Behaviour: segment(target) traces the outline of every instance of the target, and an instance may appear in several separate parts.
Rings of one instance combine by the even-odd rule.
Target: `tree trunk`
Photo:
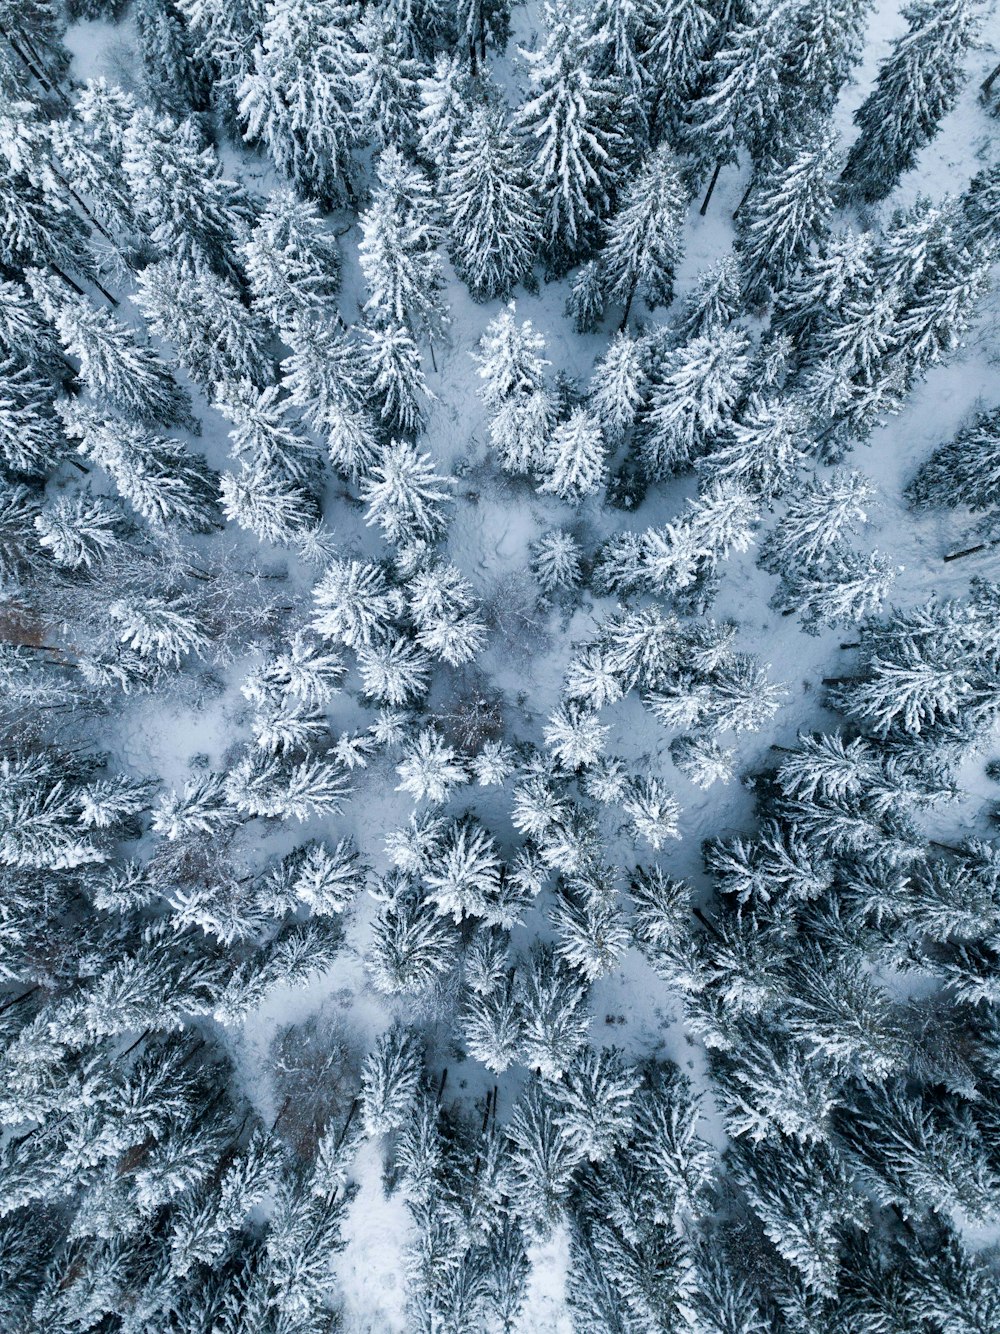
[[[844,684],[848,684],[862,681],[865,678],[858,676],[845,676],[839,677],[822,678],[821,684],[828,686],[834,686]]]
[[[637,274],[630,287],[619,329],[620,332],[624,332],[626,328],[631,308],[637,288],[638,280]]]
[[[786,618],[795,614],[797,608],[792,607],[781,610],[781,616]]]
[[[948,563],[988,549],[997,544],[995,541],[991,541],[975,545],[968,548],[947,554],[943,558],[944,562]]]
[[[994,83],[1000,75],[1000,63],[992,71],[987,78],[981,85],[981,95],[984,99],[989,97],[992,87]]]
[[[4,1002],[0,1007],[1,1014],[23,1002],[40,989],[40,984],[36,984],[28,990]]]
[[[60,267],[55,264],[50,262],[50,267],[56,275],[80,296],[86,296],[84,289],[65,273]]]
[[[734,221],[738,216],[748,201],[754,188],[755,181],[752,177],[740,201],[732,215]]]
[[[723,165],[721,159],[717,163],[709,183],[705,197],[699,210],[700,216],[705,216],[720,173]]]
[[[839,646],[841,650],[847,650],[857,648],[861,646],[861,641],[849,641],[847,642],[841,642]]]
[[[722,936],[715,924],[707,917],[701,908],[697,906],[692,906],[692,913],[712,935],[721,940]]]
[[[472,78],[478,77],[478,59],[475,39],[470,36],[469,43],[470,65],[470,70]]]

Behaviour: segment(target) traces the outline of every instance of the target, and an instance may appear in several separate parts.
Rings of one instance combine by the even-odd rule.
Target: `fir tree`
[[[544,1237],[561,1217],[568,1196],[574,1169],[579,1159],[568,1138],[556,1122],[554,1105],[536,1084],[531,1084],[517,1105],[505,1131],[511,1143],[511,1161],[518,1212],[532,1230]]]
[[[456,269],[477,300],[508,297],[512,288],[530,274],[539,239],[539,211],[531,188],[520,145],[511,132],[500,108],[485,102],[472,110],[466,124],[453,142],[444,179],[444,208],[449,224],[449,247]]]
[[[366,964],[376,988],[383,994],[420,995],[449,973],[456,959],[456,938],[453,926],[437,913],[415,886],[403,879],[386,898],[373,924],[371,944],[366,953]]]
[[[399,545],[412,540],[433,541],[444,529],[443,505],[452,498],[443,485],[448,479],[434,473],[430,454],[418,454],[414,446],[406,442],[392,442],[381,454],[361,486],[361,498],[368,506],[367,524],[379,524],[387,540]]]
[[[584,1008],[585,986],[576,973],[557,959],[549,947],[541,946],[534,950],[518,974],[518,991],[523,1017],[522,1059],[530,1068],[539,1070],[544,1078],[555,1080],[561,1077],[577,1052],[585,1043],[589,1021]]]
[[[545,594],[573,588],[579,584],[581,575],[581,549],[571,534],[561,530],[554,530],[543,535],[533,546],[532,568],[536,579]]]
[[[976,35],[979,20],[968,0],[914,0],[904,11],[910,28],[894,44],[892,50],[880,67],[875,88],[854,115],[860,132],[849,154],[843,177],[847,187],[867,202],[877,202],[890,192],[901,175],[913,167],[918,153],[937,133],[941,120],[953,106],[964,83],[963,59]]]
[[[689,466],[708,448],[713,433],[717,432],[738,401],[747,369],[747,337],[739,330],[729,330],[711,337],[701,336],[669,355],[653,386],[642,424],[640,446],[644,469],[650,478],[659,478]]]
[[[409,147],[415,140],[420,64],[406,52],[406,37],[392,18],[379,12],[365,14],[354,33],[358,46],[351,78],[358,97],[353,112],[357,125],[362,126],[384,148],[388,146]]]
[[[588,389],[588,403],[599,419],[606,439],[613,444],[619,443],[633,424],[643,399],[645,380],[639,347],[625,330],[614,334],[606,352],[597,366]]]
[[[434,397],[426,386],[415,341],[405,327],[384,327],[363,329],[365,341],[362,348],[366,372],[371,384],[371,390],[379,418],[387,430],[415,434],[422,424],[423,400]]]
[[[380,1037],[366,1059],[362,1073],[361,1112],[364,1127],[369,1136],[381,1135],[402,1125],[416,1098],[423,1064],[416,1040],[404,1027],[396,1026]]]
[[[822,238],[833,204],[831,184],[835,145],[828,136],[814,135],[798,145],[785,162],[769,162],[755,180],[748,208],[740,213],[738,248],[743,263],[742,280],[746,300],[752,305],[762,303],[771,291],[781,291],[808,255],[811,245]]]
[[[80,360],[80,377],[89,391],[109,408],[122,414],[127,420],[152,425],[159,423],[166,425],[192,423],[190,400],[172,378],[167,368],[152,351],[137,344],[131,332],[107,311],[90,306],[84,298],[67,300],[57,311],[56,324],[66,351]]]
[[[462,1033],[471,1055],[493,1073],[499,1075],[518,1061],[523,1041],[523,1021],[518,991],[511,973],[503,976],[487,990],[473,993],[467,1001],[462,1017]]]
[[[536,194],[547,204],[544,222],[544,243],[552,265],[560,271],[587,252],[610,208],[621,169],[621,137],[613,125],[617,108],[613,84],[593,73],[593,38],[588,35],[584,17],[573,13],[567,6],[546,9],[546,39],[539,52],[521,52],[529,67],[531,94],[518,110],[517,121],[529,145],[531,175]]]
[[[278,168],[293,184],[322,201],[333,202],[350,190],[351,153],[358,135],[353,77],[357,67],[357,48],[351,29],[358,16],[354,7],[339,0],[273,0],[265,6],[261,42],[255,47],[252,66],[237,91],[245,137],[251,142],[262,142]]]
[[[360,218],[362,237],[359,247],[360,264],[370,294],[364,308],[375,321],[390,328],[402,326],[425,330],[430,337],[441,334],[448,320],[440,293],[444,279],[436,249],[440,238],[431,203],[429,183],[419,169],[406,163],[395,146],[385,149],[377,165],[379,185],[373,195],[371,206]]]
[[[260,311],[277,327],[286,328],[294,318],[322,314],[336,297],[340,284],[340,255],[335,239],[324,227],[319,210],[312,201],[298,199],[290,189],[272,190],[248,238],[242,243],[241,250],[254,301]]]
[[[564,501],[576,504],[600,489],[604,477],[606,451],[600,426],[593,414],[584,408],[576,408],[568,419],[557,426],[543,450],[541,465],[542,480],[538,488],[540,492],[554,494]]]
[[[604,317],[606,302],[604,279],[600,263],[596,260],[590,260],[580,268],[572,282],[566,304],[566,314],[573,318],[575,330],[582,334],[595,332]]]
[[[516,396],[525,396],[542,388],[544,367],[549,364],[540,356],[545,347],[544,338],[534,330],[530,321],[515,324],[516,306],[512,301],[488,326],[479,343],[479,352],[472,355],[480,378],[484,382],[480,392],[487,406],[495,409]]]
[[[682,185],[677,160],[668,145],[662,145],[648,157],[634,180],[623,192],[621,207],[608,224],[601,260],[606,298],[624,305],[621,327],[625,329],[634,296],[639,292],[649,307],[669,305],[673,298],[673,276],[682,252],[681,232],[688,197]]]
[[[421,158],[431,166],[440,177],[448,166],[452,151],[468,115],[471,89],[470,82],[463,63],[457,56],[439,52],[435,56],[432,71],[418,83],[420,105],[417,115],[419,128],[418,151]]]

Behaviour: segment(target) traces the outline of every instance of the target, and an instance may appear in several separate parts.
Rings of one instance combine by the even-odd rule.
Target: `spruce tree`
[[[517,112],[517,122],[528,144],[532,188],[545,205],[543,239],[549,261],[556,271],[564,271],[593,245],[601,222],[611,209],[614,192],[623,168],[621,135],[615,126],[617,102],[613,83],[593,72],[594,43],[583,16],[562,3],[545,7],[546,37],[540,51],[520,53],[529,65],[530,95]]]
[[[901,175],[912,168],[921,149],[937,134],[942,118],[951,110],[966,79],[962,62],[976,35],[980,21],[969,0],[913,0],[904,10],[909,26],[907,32],[896,40],[887,59],[881,64],[875,87],[854,115],[860,131],[848,157],[842,178],[850,191],[866,202],[876,202],[890,193]]]
[[[687,204],[687,194],[682,185],[678,162],[669,146],[663,144],[651,154],[634,180],[624,189],[620,208],[608,224],[601,260],[606,298],[624,305],[621,328],[625,329],[634,296],[639,292],[648,306],[669,305],[673,297],[673,275],[682,253],[681,231]]]
[[[455,267],[477,300],[508,297],[512,288],[530,274],[539,241],[540,217],[520,145],[509,128],[502,110],[486,102],[472,109],[467,122],[453,143],[444,180],[444,209],[449,225],[449,248]]]

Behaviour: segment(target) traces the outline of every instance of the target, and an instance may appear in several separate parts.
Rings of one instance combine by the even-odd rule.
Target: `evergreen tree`
[[[603,358],[597,365],[588,389],[588,402],[600,421],[605,436],[612,445],[619,443],[634,422],[643,398],[645,382],[639,347],[625,330],[614,335]]]
[[[149,266],[137,277],[137,291],[133,299],[144,316],[153,335],[173,344],[179,362],[197,384],[209,392],[221,381],[245,380],[257,386],[265,386],[273,379],[274,371],[268,347],[270,339],[266,328],[252,310],[247,309],[236,286],[213,273],[192,274],[182,270],[169,261]]]
[[[462,1033],[471,1055],[493,1073],[499,1075],[518,1061],[523,1041],[523,1022],[518,990],[512,972],[505,975],[486,991],[472,993],[467,1002],[462,1017]]]
[[[219,525],[216,478],[199,457],[189,453],[180,441],[158,437],[117,417],[98,412],[76,400],[59,405],[67,434],[79,440],[79,452],[103,469],[111,478],[122,498],[148,523],[157,528],[169,528],[175,524],[188,530],[206,532]]]
[[[673,275],[682,253],[681,233],[688,197],[682,185],[677,160],[668,145],[662,145],[649,156],[633,182],[624,189],[620,208],[608,224],[601,260],[606,298],[624,305],[622,328],[626,327],[633,299],[639,292],[648,306],[669,305],[673,298]]]
[[[444,208],[449,224],[449,247],[456,269],[477,300],[508,297],[512,288],[530,274],[539,239],[539,211],[533,195],[520,145],[511,132],[500,108],[485,102],[473,109],[454,141],[443,180]]]
[[[334,300],[340,287],[340,257],[335,238],[325,229],[319,210],[312,201],[298,199],[290,189],[276,189],[268,195],[267,202],[241,250],[254,302],[262,314],[279,328],[286,328],[294,318],[322,314]]]
[[[66,351],[80,360],[80,377],[92,394],[130,421],[153,425],[191,424],[190,400],[173,379],[164,363],[150,350],[139,345],[130,331],[107,311],[90,306],[85,298],[67,300],[57,311],[56,324]]]
[[[538,488],[540,492],[553,494],[570,503],[577,504],[600,489],[604,477],[606,452],[602,433],[597,419],[586,408],[576,408],[568,419],[557,426],[543,449],[541,464],[542,479]]]
[[[373,405],[378,408],[378,416],[387,430],[415,435],[422,423],[422,404],[424,399],[433,397],[425,382],[416,345],[409,331],[404,326],[363,329],[365,341],[362,348],[366,374],[370,381]]]
[[[920,150],[934,137],[944,116],[952,108],[966,79],[962,60],[976,36],[979,20],[969,0],[913,0],[904,12],[909,25],[907,32],[896,40],[887,59],[881,64],[875,87],[854,115],[860,132],[848,156],[843,178],[848,187],[866,202],[877,202],[891,191],[901,175],[912,168]]]
[[[265,6],[261,40],[254,50],[252,67],[237,91],[240,115],[248,142],[262,142],[277,167],[296,187],[324,202],[333,203],[350,190],[351,153],[360,131],[355,109],[356,94],[353,77],[357,69],[357,45],[352,31],[357,19],[357,8],[340,0],[271,0]]]
[[[808,138],[795,148],[786,162],[768,162],[756,178],[748,209],[740,214],[738,248],[743,263],[742,280],[746,300],[752,305],[762,303],[770,292],[784,290],[789,278],[803,263],[813,243],[821,240],[833,205],[831,182],[835,144],[829,136],[818,135]]]
[[[907,498],[914,507],[923,508],[938,505],[950,508],[963,504],[974,511],[988,510],[1000,504],[1000,408],[979,415],[957,433],[952,440],[937,447],[921,466],[906,488]]]
[[[709,483],[726,484],[771,501],[787,489],[800,466],[805,462],[808,439],[804,414],[794,399],[762,399],[754,394],[749,400],[738,421],[731,423],[724,443],[699,462]]]
[[[403,878],[386,897],[373,924],[371,944],[366,953],[366,964],[375,986],[381,993],[415,996],[425,992],[452,970],[456,956],[456,935],[450,923],[439,915],[415,886]]]
[[[257,209],[240,185],[223,177],[221,165],[213,149],[204,143],[192,119],[176,122],[168,117],[158,119],[146,109],[139,109],[123,132],[122,165],[139,215],[160,256],[178,268],[196,273],[215,272],[220,278],[241,281],[241,273],[236,261],[236,247]]]
[[[581,549],[571,534],[561,530],[554,530],[543,535],[533,546],[533,573],[544,593],[550,594],[562,589],[570,589],[579,585],[581,573]]]
[[[531,954],[517,976],[518,992],[523,1019],[522,1061],[531,1068],[539,1070],[544,1078],[554,1080],[560,1079],[577,1052],[584,1046],[589,1022],[584,1006],[585,986],[576,973],[557,959],[550,947],[538,946]]]
[[[566,1134],[558,1125],[554,1105],[537,1084],[531,1084],[517,1105],[504,1131],[511,1144],[511,1161],[515,1198],[520,1216],[537,1235],[546,1236],[562,1216],[567,1200],[574,1170],[579,1158]]]
[[[444,526],[443,504],[452,498],[444,485],[449,480],[434,473],[430,454],[418,454],[414,446],[406,442],[393,442],[382,451],[378,460],[371,468],[361,488],[361,498],[368,506],[367,524],[379,524],[387,540],[400,545],[413,540],[432,541],[442,533]]]
[[[575,330],[579,333],[594,333],[604,318],[606,299],[602,270],[598,260],[590,260],[580,268],[571,285],[566,305],[566,314],[573,318]]]
[[[473,355],[479,377],[484,383],[480,391],[486,405],[495,409],[516,396],[525,396],[543,387],[543,368],[549,364],[541,355],[545,347],[544,338],[534,330],[530,321],[515,324],[516,305],[512,302],[489,323],[479,343],[479,351]]]
[[[681,316],[676,327],[676,335],[679,343],[688,343],[699,337],[715,335],[730,325],[742,309],[742,277],[739,265],[733,255],[728,254],[699,275],[694,290],[685,298]]]
[[[748,364],[745,352],[749,341],[740,330],[726,330],[711,336],[701,336],[667,356],[665,365],[652,387],[648,406],[641,425],[640,447],[644,470],[651,479],[660,478],[690,466],[708,447],[714,433],[719,430],[739,399]]]
[[[379,184],[373,195],[371,206],[360,218],[362,237],[359,247],[360,264],[370,294],[364,308],[376,322],[392,327],[399,326],[425,330],[429,336],[440,335],[448,321],[440,291],[445,281],[436,249],[440,238],[432,207],[429,183],[418,168],[404,162],[395,145],[384,150],[377,165]]]
[[[391,16],[375,10],[365,15],[356,30],[357,50],[352,78],[357,97],[354,114],[357,123],[381,146],[411,147],[415,139],[417,122],[419,63],[407,54],[407,36]]]
[[[395,1026],[380,1037],[366,1059],[362,1073],[361,1114],[366,1133],[370,1136],[380,1135],[403,1125],[417,1095],[423,1064],[417,1041],[403,1026]]]
[[[540,51],[520,53],[528,63],[531,94],[518,110],[517,121],[529,145],[532,181],[536,194],[546,205],[543,234],[546,251],[554,268],[562,271],[591,247],[601,221],[610,211],[613,195],[623,167],[621,137],[613,122],[618,109],[613,83],[593,73],[594,38],[587,34],[586,19],[563,4],[545,8],[546,38]]]
[[[417,115],[419,125],[418,152],[422,160],[429,164],[440,178],[448,166],[453,148],[464,127],[468,113],[471,89],[470,82],[463,63],[457,56],[440,52],[435,55],[432,71],[418,83],[420,106]]]
[[[786,574],[778,600],[791,603],[792,607],[803,614],[803,626],[808,632],[817,633],[819,625],[854,624],[878,611],[895,577],[895,571],[888,561],[874,553],[866,557],[845,546],[832,548],[824,564],[794,569]]]

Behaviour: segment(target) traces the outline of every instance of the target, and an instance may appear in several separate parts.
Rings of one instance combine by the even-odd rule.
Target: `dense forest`
[[[997,1334],[1000,1324],[1000,308],[992,288],[1000,258],[1000,36],[990,0],[468,0],[0,0],[0,1332],[32,1334]]]

